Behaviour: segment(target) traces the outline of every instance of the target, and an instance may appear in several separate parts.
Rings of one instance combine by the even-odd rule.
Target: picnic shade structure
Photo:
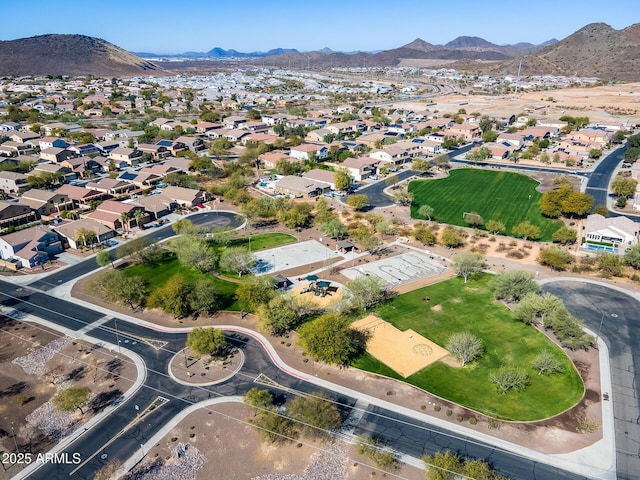
[[[308,275],[307,277],[306,275],[306,280],[309,281],[316,281],[320,278],[316,275]]]

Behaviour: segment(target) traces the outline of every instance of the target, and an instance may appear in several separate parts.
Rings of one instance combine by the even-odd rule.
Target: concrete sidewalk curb
[[[133,385],[122,395],[123,400],[115,406],[111,405],[82,425],[67,436],[63,438],[52,448],[46,453],[57,453],[66,448],[99,423],[106,417],[117,410],[132,396],[140,389],[146,379],[147,373],[146,365],[143,360],[137,353],[121,347],[119,351],[116,345],[106,342],[100,341],[86,334],[77,335],[75,331],[58,325],[52,322],[30,315],[23,315],[20,320],[36,323],[53,330],[58,331],[72,338],[86,341],[90,343],[99,345],[119,354],[128,356],[135,365],[137,372],[136,378]],[[39,463],[32,463],[12,477],[12,480],[17,480],[26,479],[43,465]],[[1,306],[0,311],[5,310]]]
[[[490,445],[520,456],[579,474],[588,478],[612,480],[616,479],[615,472],[615,461],[612,467],[603,467],[601,460],[594,465],[591,456],[595,450],[589,451],[593,446],[579,451],[583,454],[565,457],[544,454],[470,429],[463,426],[454,424],[365,394],[301,372],[287,365],[279,356],[268,340],[260,334],[250,329],[231,325],[220,325],[215,328],[243,333],[257,340],[265,349],[276,366],[285,372],[294,377],[353,398],[363,400],[371,404],[420,421],[426,424],[430,424],[455,433],[479,440]],[[162,332],[187,333],[192,328],[168,328],[141,322],[137,324]],[[454,436],[443,432],[442,434]]]

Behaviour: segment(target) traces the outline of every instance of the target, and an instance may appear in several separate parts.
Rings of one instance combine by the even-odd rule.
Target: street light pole
[[[276,258],[274,254],[272,254],[273,262],[273,270],[275,274],[276,271]]]
[[[121,350],[119,336],[117,324],[117,320],[118,319],[114,318],[114,322],[116,338],[117,342],[118,350],[119,355],[121,352]]]

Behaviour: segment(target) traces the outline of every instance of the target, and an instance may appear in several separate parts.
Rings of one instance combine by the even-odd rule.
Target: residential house
[[[137,188],[134,184],[117,178],[101,178],[100,180],[93,182],[88,182],[85,186],[85,188],[105,193],[113,196],[117,196],[125,194]]]
[[[4,229],[10,226],[17,226],[38,220],[39,216],[37,212],[32,210],[30,206],[23,202],[19,203],[15,202],[0,201],[0,229]]]
[[[606,247],[610,247],[612,252],[622,254],[631,245],[638,243],[638,224],[625,216],[620,216],[607,218],[598,214],[592,214],[587,217],[584,229],[584,243],[582,249],[599,251]]]
[[[375,150],[370,153],[370,157],[377,160],[381,160],[394,163],[396,165],[400,165],[409,161],[410,161],[411,157],[405,148],[401,147],[396,147],[395,145],[391,145],[381,150]]]
[[[52,147],[64,149],[69,145],[64,139],[58,137],[48,136],[46,137],[37,139],[37,145],[41,152]]]
[[[162,176],[152,173],[148,172],[136,171],[125,171],[118,176],[118,179],[132,183],[138,187],[144,189],[152,187],[156,185],[162,181]]]
[[[135,149],[124,147],[119,147],[109,152],[108,158],[112,159],[115,162],[126,162],[128,166],[133,166],[139,163],[140,159],[142,155],[142,151]]]
[[[156,161],[166,157],[171,154],[170,150],[164,145],[144,144],[138,144],[137,150],[144,154],[149,154]]]
[[[31,144],[15,142],[16,141],[6,141],[0,145],[0,155],[15,157],[19,155],[26,154],[33,151],[33,147]]]
[[[0,123],[0,132],[20,131],[21,126],[20,124],[15,122],[8,121],[6,122]]]
[[[189,150],[196,153],[206,149],[206,147],[203,140],[199,138],[195,137],[181,136],[176,139],[176,142],[179,142],[186,146]]]
[[[367,147],[373,148],[380,143],[381,144],[388,138],[392,137],[385,132],[377,132],[373,133],[365,134],[357,138],[357,141],[363,144]]]
[[[77,155],[73,152],[64,148],[58,147],[50,147],[40,151],[40,159],[55,163],[60,163],[65,160],[73,157]]]
[[[312,130],[306,135],[305,140],[308,142],[325,142],[324,138],[328,135],[336,135],[332,131],[327,128],[322,128],[320,129]]]
[[[163,161],[161,165],[173,167],[177,169],[177,171],[182,172],[188,173],[189,171],[191,160],[187,157],[170,157]]]
[[[310,179],[319,182],[327,184],[331,190],[335,190],[335,172],[327,170],[319,169],[312,169],[303,174],[303,178]]]
[[[578,141],[582,143],[587,143],[593,145],[598,148],[604,148],[610,141],[611,137],[611,133],[603,130],[597,129],[588,128],[577,131],[573,131],[567,136],[574,140]]]
[[[157,191],[153,194],[145,196],[140,196],[132,200],[130,204],[142,207],[150,216],[152,218],[156,220],[159,218],[169,214],[179,206],[174,200],[164,195],[162,191]]]
[[[27,176],[23,174],[18,172],[6,171],[0,171],[0,190],[7,194],[20,194],[29,189],[30,187],[27,181]]]
[[[301,160],[310,160],[312,152],[315,152],[315,160],[321,160],[327,158],[329,151],[327,147],[323,145],[305,143],[295,147],[291,147],[289,155],[294,158]]]
[[[76,178],[84,178],[89,177],[93,175],[99,171],[99,167],[90,156],[83,156],[81,157],[73,158],[69,158],[61,162],[60,166],[64,167],[69,168]]]
[[[98,149],[101,155],[107,155],[112,151],[119,147],[120,147],[120,142],[119,142],[115,140],[107,140],[100,142],[95,144],[95,145]]]
[[[244,124],[248,121],[246,117],[236,115],[232,115],[223,119],[223,126],[230,129],[235,129],[242,128]]]
[[[461,138],[466,141],[470,141],[477,138],[480,138],[481,134],[481,131],[478,125],[472,124],[467,123],[459,124],[454,123],[446,129],[443,133],[446,135],[457,138]]]
[[[117,230],[123,228],[127,230],[133,227],[137,226],[141,227],[150,220],[143,207],[130,203],[126,203],[113,200],[105,200],[98,206],[94,212],[84,215],[84,218],[89,218],[105,224],[112,229]],[[138,210],[144,213],[139,225],[135,215]]]
[[[63,193],[39,189],[31,189],[25,192],[24,192],[20,200],[23,204],[27,205],[40,216],[53,216],[64,210],[72,210],[75,206],[73,202],[68,196]]]
[[[418,145],[420,150],[430,156],[434,156],[440,153],[441,149],[441,143],[425,139],[426,138],[415,138],[411,141]]]
[[[21,268],[32,268],[43,264],[55,255],[62,252],[62,246],[57,234],[44,225],[37,225],[32,227],[26,228],[0,237],[0,257],[5,260],[17,259]]]
[[[362,181],[371,176],[375,171],[375,165],[380,161],[370,157],[359,157],[355,158],[347,158],[338,166],[346,169],[351,178],[356,181]]]
[[[83,218],[73,221],[66,221],[59,223],[52,228],[70,247],[68,248],[77,249],[85,242],[82,238],[83,233],[87,231],[93,232],[96,236],[95,243],[100,244],[115,236],[116,232],[103,223],[93,219],[87,218]]]
[[[517,149],[521,149],[525,144],[525,136],[521,133],[518,132],[514,133],[500,133],[495,141],[498,143],[502,143],[507,142],[512,145]]]
[[[26,132],[22,131],[12,131],[8,136],[11,141],[22,144],[25,144],[30,141],[35,140],[40,138],[39,134],[29,131]]]
[[[61,164],[49,163],[38,163],[30,173],[30,175],[41,175],[45,174],[56,175],[60,175],[62,179],[62,182],[64,182],[75,178],[75,174],[72,173],[70,168],[66,167]]]
[[[245,136],[241,140],[241,144],[245,145],[250,142],[259,143],[263,143],[266,145],[272,145],[278,140],[278,136],[260,132],[254,132],[256,133],[251,133]]]
[[[282,150],[276,150],[269,152],[265,153],[258,156],[258,160],[263,164],[265,169],[275,169],[278,161],[282,159],[291,162],[300,162],[301,160],[290,157]]]
[[[175,186],[167,186],[162,191],[163,196],[170,199],[179,205],[184,207],[191,208],[199,204],[202,204],[208,201],[209,197],[206,191],[186,188]]]
[[[65,195],[73,202],[75,206],[82,204],[86,205],[93,201],[102,200],[109,198],[109,195],[98,191],[92,190],[78,186],[65,184],[60,187],[54,192]]]
[[[288,195],[296,197],[316,197],[321,195],[330,191],[329,185],[323,182],[319,182],[311,179],[292,175],[281,177],[275,185],[275,191],[280,194]]]

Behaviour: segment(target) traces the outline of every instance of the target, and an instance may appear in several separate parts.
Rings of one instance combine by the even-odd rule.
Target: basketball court
[[[412,330],[401,331],[375,314],[371,315],[352,323],[351,327],[369,334],[366,349],[371,355],[401,375],[406,378],[448,355],[448,351],[423,336]]]
[[[251,271],[256,275],[272,274],[279,271],[286,270],[309,264],[326,261],[338,257],[343,258],[341,253],[332,250],[316,240],[310,240],[265,250],[254,252],[257,259],[257,264]]]

